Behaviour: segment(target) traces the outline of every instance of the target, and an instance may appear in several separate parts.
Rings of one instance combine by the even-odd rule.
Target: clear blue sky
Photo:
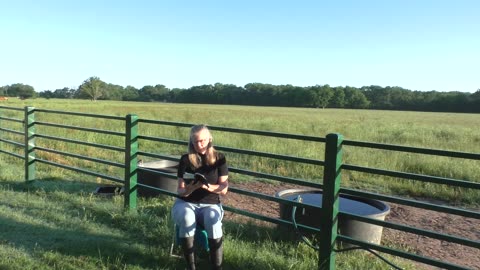
[[[359,87],[368,85],[399,86],[412,90],[427,91],[431,90],[473,92],[480,88],[480,0],[407,0],[281,1],[243,0],[239,1],[179,0],[163,1],[129,0],[43,0],[0,0],[0,86],[21,83],[33,86],[36,91],[53,90],[65,87],[76,88],[92,75],[108,83],[140,88],[146,85],[162,84],[169,88],[188,88],[196,85],[221,83],[242,86],[253,82],[302,86],[322,85]]]

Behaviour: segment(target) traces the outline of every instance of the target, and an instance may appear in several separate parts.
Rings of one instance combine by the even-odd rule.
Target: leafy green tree
[[[276,99],[278,92],[278,88],[272,84],[254,83],[245,84],[245,88],[248,99],[248,104],[250,105],[273,106],[277,100]]]
[[[66,87],[65,87],[61,89],[56,89],[55,91],[47,90],[40,92],[39,95],[40,97],[49,99],[50,98],[70,99],[74,97],[76,91],[77,90]]]
[[[413,102],[414,94],[409,90],[396,86],[394,87],[386,87],[385,90],[390,93],[389,94],[391,106],[391,109],[402,110],[413,107]]]
[[[122,100],[127,101],[134,101],[139,99],[139,90],[134,87],[129,85],[124,89],[123,93]]]
[[[62,89],[56,89],[53,93],[53,97],[55,98],[59,98],[68,99],[73,98],[75,91],[75,89],[72,89],[65,87]]]
[[[213,91],[213,96],[212,103],[219,104],[242,104],[244,98],[242,95],[244,91],[244,89],[235,85],[231,84],[214,83],[212,91]]]
[[[171,95],[173,96],[171,100],[174,102],[181,103],[190,102],[189,100],[188,102],[190,96],[189,93],[190,92],[189,89],[178,88],[174,88],[173,90],[172,88]]]
[[[469,96],[468,106],[469,108],[469,112],[471,112],[480,113],[480,89],[477,90],[477,91]]]
[[[305,92],[303,87],[291,86],[293,85],[288,84],[287,85],[283,85],[281,88],[281,94],[280,92],[282,103],[281,101],[281,106],[286,106],[288,107],[301,106],[296,104],[299,103],[299,100],[302,100],[302,95],[300,94]]]
[[[325,108],[329,103],[329,102],[333,95],[333,91],[329,85],[328,84],[322,86],[318,85],[308,88],[315,93],[313,96],[314,100],[313,101],[313,107],[315,107],[320,108],[318,107]]]
[[[343,87],[334,87],[333,89],[332,87],[333,93],[333,95],[330,101],[330,107],[335,108],[344,108],[345,104],[345,93]]]
[[[45,90],[45,91],[40,92],[39,96],[42,98],[51,99],[49,98],[54,98],[54,94],[53,91],[49,90]]]
[[[327,107],[331,100],[334,94],[334,91],[327,83],[320,88],[319,94],[318,92],[320,103],[320,107],[325,108]]]
[[[165,102],[168,100],[169,96],[170,89],[166,87],[167,86],[160,84],[156,84],[158,85],[155,85],[156,94],[155,96],[155,100]]]
[[[104,94],[102,97],[102,99],[109,100],[122,100],[124,92],[124,88],[123,86],[107,83],[109,84],[105,84],[105,87],[103,92]]]
[[[9,96],[17,96],[23,99],[34,97],[36,94],[33,87],[32,86],[19,83],[15,83],[17,84],[13,84],[7,87],[8,95]]]
[[[0,87],[0,95],[3,96],[8,96],[8,86],[4,86]]]
[[[345,94],[346,108],[359,109],[363,109],[368,108],[368,107],[370,103],[369,101],[363,93],[359,89],[352,87],[346,86],[344,90]]]
[[[163,85],[159,84],[154,86],[149,85],[142,87],[139,91],[139,99],[142,101],[166,101],[169,96],[169,92],[170,90]]]
[[[80,93],[87,96],[93,101],[95,101],[103,95],[103,92],[106,84],[97,77],[91,77],[86,80],[83,83],[79,88]]]
[[[212,102],[214,95],[214,86],[213,86],[209,84],[203,84],[205,85],[195,86],[192,87],[187,90],[188,94],[187,98],[188,102],[197,103],[207,104],[214,103]]]
[[[434,111],[460,112],[466,112],[466,106],[468,103],[468,97],[466,93],[458,92],[440,92],[432,102],[430,108]]]
[[[314,91],[307,89],[303,87],[299,87],[296,89],[288,90],[286,91],[292,92],[292,102],[291,106],[298,107],[313,107],[313,100],[315,99],[316,95]]]
[[[139,99],[142,101],[154,101],[154,95],[155,91],[154,87],[150,85],[146,85],[139,89]]]
[[[376,85],[372,85],[367,87],[362,87],[361,89],[366,97],[370,102],[370,107],[374,109],[392,109],[393,107],[392,101],[391,98],[391,91],[388,89]]]

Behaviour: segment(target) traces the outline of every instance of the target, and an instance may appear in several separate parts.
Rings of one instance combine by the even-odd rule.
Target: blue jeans
[[[183,238],[195,236],[195,230],[198,222],[207,231],[208,238],[215,239],[221,238],[223,235],[222,226],[222,222],[224,211],[221,204],[212,204],[190,203],[177,198],[172,209],[172,216],[173,220],[179,229],[179,237]]]

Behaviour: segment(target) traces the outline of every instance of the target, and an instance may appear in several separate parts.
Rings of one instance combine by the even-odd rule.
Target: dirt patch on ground
[[[389,204],[391,208],[390,214],[386,218],[387,221],[445,234],[456,236],[476,241],[480,241],[480,220],[468,218],[400,205],[393,204]],[[468,247],[463,245],[455,244],[426,237],[391,229],[385,228],[383,232],[382,242],[391,243],[395,243],[403,247],[410,252],[423,256],[473,269],[480,269],[480,249]],[[279,207],[278,203],[263,200],[241,195],[236,193],[231,192],[223,198],[223,203],[226,205],[271,217],[279,217]],[[231,186],[268,195],[273,195],[277,192],[286,189],[302,187],[288,184],[271,184],[260,182],[254,182],[246,184],[240,184],[230,183]],[[225,219],[241,220],[246,217],[226,211]],[[419,264],[419,269],[439,269],[423,264]]]

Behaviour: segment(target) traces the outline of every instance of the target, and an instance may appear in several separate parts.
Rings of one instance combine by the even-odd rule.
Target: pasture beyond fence
[[[258,172],[249,168],[229,167],[230,172],[241,175],[303,186],[322,190],[322,207],[247,190],[231,187],[230,192],[265,200],[281,203],[292,207],[310,208],[320,210],[319,228],[313,228],[296,224],[290,220],[274,218],[232,207],[225,206],[225,210],[260,220],[287,226],[297,225],[319,234],[319,256],[318,269],[335,269],[335,242],[340,241],[372,251],[376,251],[438,267],[449,269],[469,269],[460,265],[421,256],[401,250],[358,240],[338,233],[338,221],[340,217],[358,221],[470,247],[480,249],[479,241],[374,219],[354,214],[339,211],[339,194],[371,199],[476,219],[480,219],[480,213],[455,207],[441,205],[389,195],[341,187],[341,176],[343,171],[352,171],[442,185],[453,188],[480,190],[479,182],[374,168],[344,163],[342,159],[344,147],[355,147],[372,150],[393,151],[471,160],[480,160],[480,154],[422,148],[348,140],[339,134],[329,134],[325,137],[309,136],[215,126],[208,126],[212,131],[272,138],[306,141],[324,145],[324,160],[320,160],[217,145],[218,150],[228,153],[251,157],[261,157],[323,167],[323,181],[313,181],[283,176],[278,174]],[[137,182],[137,172],[149,169],[137,167],[139,157],[177,161],[178,156],[167,153],[152,153],[138,142],[149,142],[187,146],[187,141],[164,137],[147,136],[139,126],[145,124],[163,127],[189,128],[194,124],[146,119],[142,119],[135,115],[128,115],[124,117],[40,109],[31,107],[19,108],[0,106],[0,142],[18,149],[20,151],[8,151],[0,148],[0,153],[24,160],[25,166],[25,181],[36,180],[36,164],[43,164],[58,167],[122,184],[124,188],[124,207],[133,211],[137,206],[137,191],[139,187],[154,190],[165,195],[176,196],[174,193]],[[70,116],[100,119],[124,123],[124,131],[114,131],[96,128],[68,125],[36,120],[38,115],[45,115],[47,120],[50,115]],[[84,141],[37,132],[38,127],[93,133],[123,138],[124,146]],[[123,155],[123,162],[82,155],[77,153],[51,148],[48,143],[38,144],[37,139],[74,145],[80,145],[117,152]],[[125,173],[121,177],[95,171],[94,166],[89,168],[75,167],[42,157],[38,157],[36,153],[49,153],[119,168]],[[148,171],[165,177],[175,179],[177,175],[156,171]],[[6,117],[4,112],[18,112],[21,117]],[[20,140],[9,139],[13,136]]]

